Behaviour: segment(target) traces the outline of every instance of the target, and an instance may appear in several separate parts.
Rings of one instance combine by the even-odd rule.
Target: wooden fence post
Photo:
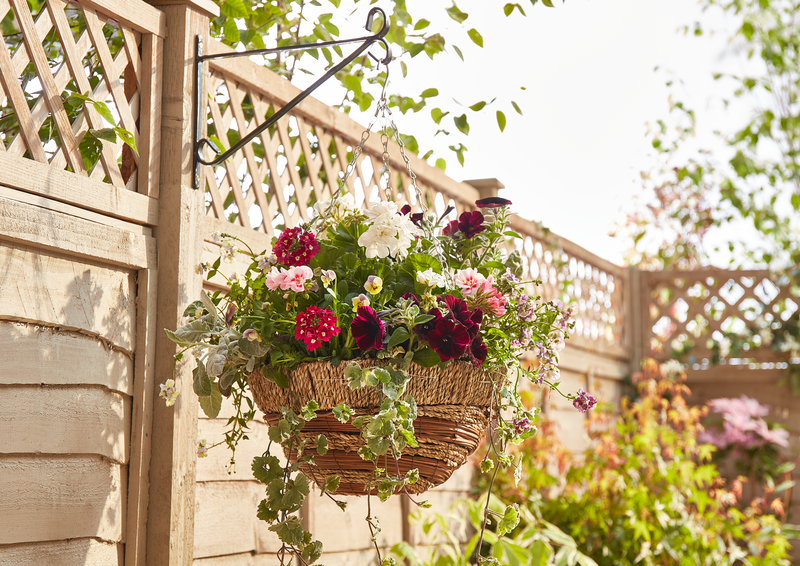
[[[160,384],[173,377],[174,356],[178,349],[165,335],[163,328],[175,329],[181,321],[185,307],[199,296],[202,280],[193,270],[200,261],[205,210],[203,191],[191,188],[193,114],[192,105],[195,35],[208,35],[209,15],[218,15],[218,8],[209,0],[148,0],[167,15],[167,27],[162,70],[163,80],[161,106],[162,120],[159,207],[159,224],[155,232],[158,255],[158,285],[155,378],[156,395]],[[176,365],[174,376],[179,395],[174,407],[167,407],[160,398],[155,404],[153,419],[146,553],[146,566],[190,566],[193,560],[194,534],[196,441],[198,401],[192,386],[192,365],[188,356]]]
[[[478,190],[481,199],[498,196],[498,190],[506,187],[497,178],[487,178],[485,179],[481,179],[465,180],[464,182]]]
[[[623,328],[625,329],[624,344],[630,355],[630,369],[632,373],[640,370],[640,364],[645,350],[644,321],[649,317],[649,313],[642,309],[647,305],[643,300],[644,296],[642,271],[633,266],[627,268],[627,286],[624,292],[624,304],[623,313],[624,321]]]

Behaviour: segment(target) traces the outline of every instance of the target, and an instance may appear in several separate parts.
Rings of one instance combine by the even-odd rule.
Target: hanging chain
[[[447,267],[446,256],[443,247],[433,233],[437,223],[435,217],[430,217],[429,211],[417,182],[417,175],[413,172],[404,144],[394,120],[386,93],[389,76],[389,65],[385,62],[386,75],[376,110],[363,133],[360,141],[353,151],[352,157],[339,181],[338,187],[327,209],[321,218],[313,222],[311,226],[320,221],[319,229],[325,226],[339,198],[346,189],[346,183],[355,168],[373,128],[376,122],[380,119],[381,143],[383,147],[382,157],[382,168],[378,178],[379,182],[386,175],[386,184],[383,189],[386,201],[392,201],[394,197],[391,185],[391,170],[390,163],[389,142],[392,137],[399,148],[418,205],[422,212],[423,217],[420,225],[427,239],[433,243],[433,254],[439,261],[446,281],[451,289],[454,285],[452,275]]]

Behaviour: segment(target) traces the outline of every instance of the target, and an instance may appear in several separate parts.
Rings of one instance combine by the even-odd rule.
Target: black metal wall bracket
[[[200,174],[201,165],[215,166],[225,161],[285,115],[315,90],[365,51],[375,42],[381,42],[387,51],[385,57],[377,61],[387,64],[391,61],[392,56],[389,44],[384,38],[390,28],[390,22],[382,9],[375,7],[370,10],[365,27],[368,31],[372,29],[375,15],[380,15],[383,20],[382,29],[373,35],[350,39],[288,46],[276,48],[208,55],[203,55],[203,36],[197,35],[196,42],[194,98],[195,124],[193,139],[193,188],[199,189],[201,185]],[[326,72],[323,76],[277,111],[267,120],[241,139],[224,153],[207,138],[201,138],[203,125],[206,119],[206,107],[202,100],[204,81],[203,62],[208,60],[273,54],[281,52],[309,50],[332,46],[347,45],[345,44],[360,43],[358,47],[340,62]],[[204,159],[203,152],[207,146],[217,155],[210,160]]]

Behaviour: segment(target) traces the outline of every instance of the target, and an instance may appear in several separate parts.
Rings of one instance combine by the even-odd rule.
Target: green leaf
[[[138,155],[138,152],[136,144],[135,139],[132,133],[125,129],[120,127],[115,127],[114,130],[121,140],[127,145]]]
[[[269,527],[269,530],[275,532],[281,541],[290,545],[298,545],[304,542],[305,531],[302,526],[299,518],[295,516],[292,516],[285,520]]]
[[[197,366],[193,371],[193,387],[194,391],[198,397],[209,396],[212,394],[212,380],[208,375],[204,364],[199,358],[197,361]]]
[[[437,158],[435,162],[435,166],[441,170],[444,171],[446,170],[446,161],[442,158]]]
[[[405,78],[407,75],[407,66],[405,62],[401,61],[400,63],[402,75]]]
[[[396,346],[404,342],[410,338],[410,334],[406,328],[402,327],[398,327],[392,334],[392,335],[387,346],[390,350]]]
[[[460,49],[455,45],[452,46],[456,53],[462,61],[464,61],[464,57]]]
[[[507,506],[502,517],[498,522],[497,529],[497,534],[501,536],[512,531],[518,524],[520,519],[519,514],[519,507],[516,503],[512,505]]]
[[[414,27],[414,30],[418,31],[424,29],[430,25],[430,21],[429,21],[425,19],[422,19],[418,20]]]
[[[223,25],[223,34],[225,43],[232,46],[239,42],[240,34],[234,18],[227,18]]]
[[[523,114],[520,108],[516,102],[515,101],[511,101],[511,103],[516,112],[521,115]]]
[[[221,409],[222,397],[217,383],[213,382],[211,386],[211,394],[207,396],[198,397],[199,402],[205,414],[210,418],[215,418],[218,416]]]
[[[470,134],[469,133],[469,126],[466,114],[462,114],[461,116],[454,118],[454,122],[459,131],[466,135]]]
[[[260,502],[257,511],[257,518],[266,522],[271,523],[278,519],[279,514],[278,511],[270,507],[268,501],[265,499]]]
[[[316,450],[319,455],[325,455],[328,450],[328,439],[323,435],[321,434],[316,437]]]
[[[306,564],[312,564],[316,562],[321,556],[323,552],[323,546],[322,542],[318,541],[314,541],[303,548],[301,555]]]
[[[433,108],[430,113],[432,118],[437,125],[440,124],[442,118],[450,112],[444,112],[439,108]]]
[[[434,88],[428,88],[422,92],[420,96],[423,98],[429,98],[438,96],[439,92],[438,89]]]
[[[503,112],[498,110],[496,113],[496,117],[499,129],[502,133],[504,131],[506,124],[506,118]]]
[[[473,42],[480,47],[483,47],[483,39],[481,35],[477,30],[473,28],[468,31],[468,35]]]
[[[454,20],[459,23],[462,23],[469,17],[468,14],[460,10],[454,3],[452,7],[446,9],[447,14]]]
[[[542,2],[545,6],[553,8],[554,6],[552,2],[552,0],[542,0]]]
[[[283,469],[278,458],[270,455],[266,456],[255,457],[251,465],[254,478],[263,484],[268,485],[274,480],[283,477]]]
[[[327,491],[332,493],[337,491],[339,487],[340,483],[340,476],[330,476],[325,479],[321,488],[320,496],[323,496]]]
[[[485,107],[487,103],[485,101],[481,101],[469,107],[471,110],[475,111],[479,111]]]
[[[414,352],[413,362],[423,367],[432,367],[441,363],[441,358],[433,349],[425,349]]]
[[[233,18],[237,17],[240,18],[245,18],[248,12],[243,0],[225,0],[220,6],[220,14],[226,16]]]
[[[104,128],[99,130],[91,129],[86,133],[93,136],[98,139],[112,143],[116,143],[117,139],[117,135],[114,128]]]
[[[104,102],[100,101],[92,101],[93,108],[102,116],[104,120],[113,126],[116,126],[116,122],[108,106]]]
[[[340,402],[337,406],[332,408],[332,412],[337,420],[345,425],[349,420],[353,413],[352,409],[348,406]]]

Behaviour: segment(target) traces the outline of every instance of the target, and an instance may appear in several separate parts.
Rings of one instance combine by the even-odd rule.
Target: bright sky
[[[408,0],[410,11],[434,20],[430,29],[444,28],[444,37],[456,37],[467,62],[450,53],[431,62],[425,55],[407,61],[409,76],[402,80],[398,61],[392,67],[392,82],[399,91],[416,91],[436,85],[441,93],[428,104],[449,96],[466,105],[498,96],[498,102],[478,114],[469,111],[470,135],[425,137],[433,134],[428,108],[418,115],[397,115],[398,129],[414,133],[424,147],[437,149],[448,159],[447,174],[458,180],[496,176],[507,188],[502,194],[514,202],[516,211],[607,259],[620,263],[626,243],[607,234],[640,187],[639,171],[652,167],[645,123],[668,116],[666,70],[684,80],[683,98],[699,111],[699,128],[709,132],[720,127],[720,113],[708,105],[714,86],[710,73],[720,66],[727,33],[698,39],[677,30],[700,19],[720,29],[725,23],[718,13],[703,14],[695,0],[569,0],[553,9],[523,3],[528,16],[504,17],[501,3],[472,0],[459,1],[459,7],[471,15],[462,26],[447,17],[441,7],[434,9],[421,0]],[[358,33],[365,19],[366,6],[347,18],[352,25],[342,24],[342,37]],[[463,169],[446,146],[461,142],[469,148]],[[466,30],[476,26],[484,36],[483,50],[467,40]],[[340,102],[341,93],[321,89],[316,96],[329,103]],[[494,112],[503,109],[509,121],[503,134],[499,133]],[[507,103],[511,98],[521,106],[524,116],[518,116]],[[350,13],[343,1],[341,14]]]

